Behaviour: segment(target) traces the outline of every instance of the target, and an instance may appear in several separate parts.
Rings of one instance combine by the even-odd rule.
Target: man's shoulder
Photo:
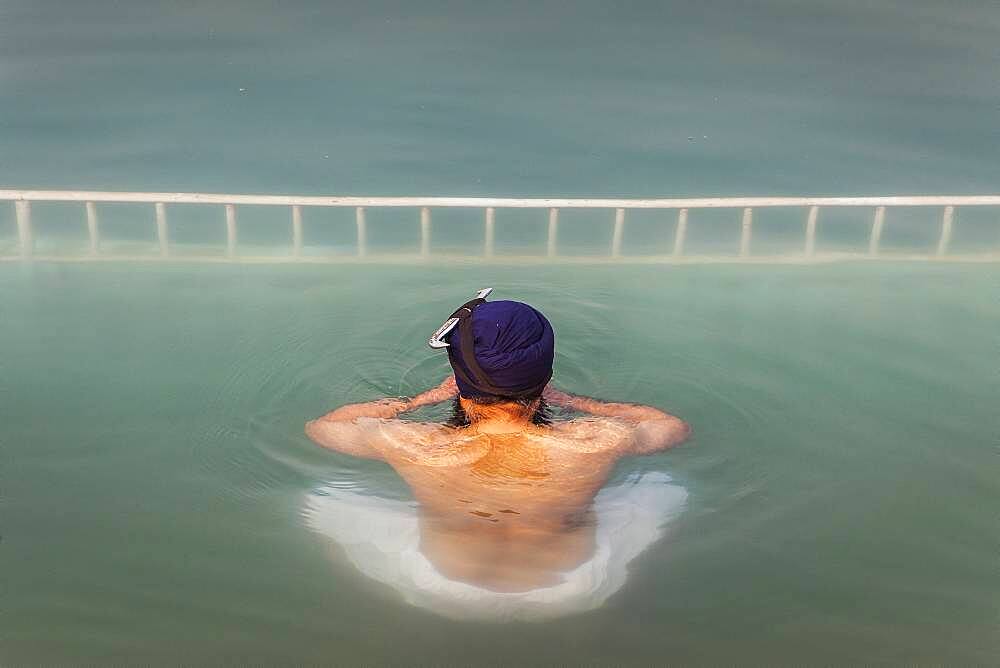
[[[368,426],[378,434],[378,447],[388,460],[406,460],[410,462],[434,466],[445,466],[461,464],[481,456],[483,447],[476,447],[476,441],[460,431],[442,424],[419,422],[391,419],[372,419]]]
[[[600,417],[588,417],[571,420],[556,422],[541,434],[552,446],[581,453],[615,452],[631,440],[635,428],[622,420]]]
[[[365,418],[365,426],[379,434],[377,446],[387,458],[402,457],[416,463],[441,466],[460,464],[478,459],[490,449],[491,438],[439,424],[390,419]],[[526,432],[520,437],[543,447],[578,454],[616,453],[629,444],[634,434],[634,427],[622,420],[600,417],[589,417],[555,422],[551,425]]]

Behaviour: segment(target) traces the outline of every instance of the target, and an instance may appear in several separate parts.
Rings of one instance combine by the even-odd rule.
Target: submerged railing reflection
[[[809,260],[817,257],[817,232],[821,207],[872,208],[872,219],[867,251],[838,254],[843,257],[879,257],[887,209],[895,207],[928,207],[941,209],[941,224],[936,246],[906,258],[937,259],[960,259],[966,256],[949,253],[956,207],[1000,206],[1000,196],[778,197],[682,198],[662,199],[608,199],[405,197],[329,197],[182,193],[0,190],[0,201],[13,201],[17,232],[17,252],[0,259],[51,260],[180,258],[172,254],[167,207],[171,204],[223,205],[226,234],[225,260],[236,262],[270,261],[339,260],[344,256],[306,257],[303,252],[303,207],[349,207],[355,209],[357,259],[370,257],[367,249],[366,208],[410,208],[419,212],[420,233],[419,250],[413,254],[395,253],[391,257],[431,258],[432,209],[447,208],[480,209],[484,212],[482,258],[498,258],[495,247],[496,209],[548,209],[548,233],[544,259],[571,258],[558,252],[559,212],[563,209],[613,210],[610,248],[606,257],[619,262],[638,259],[622,253],[627,211],[643,209],[676,210],[672,252],[654,256],[643,256],[643,260],[723,260],[725,256],[686,256],[685,249],[692,209],[733,209],[740,212],[740,231],[737,261],[755,259],[752,253],[754,208],[802,208],[806,210],[802,251],[798,258]],[[158,253],[144,257],[102,253],[97,203],[141,203],[153,205]],[[31,203],[36,202],[83,203],[89,243],[85,254],[49,256],[36,255]],[[292,253],[289,257],[240,255],[238,240],[238,207],[242,205],[287,207],[290,212]],[[208,262],[218,258],[199,256],[183,258]],[[997,253],[986,253],[980,258],[996,262]]]

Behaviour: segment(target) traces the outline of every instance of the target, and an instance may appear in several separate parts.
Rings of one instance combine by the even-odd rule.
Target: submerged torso
[[[417,423],[378,420],[378,450],[408,483],[421,507],[421,551],[444,576],[498,591],[522,591],[558,584],[561,575],[588,560],[594,553],[595,525],[590,504],[631,436],[632,429],[616,420],[589,419],[558,423],[552,427],[529,427],[519,433],[481,434],[473,428],[457,429]]]

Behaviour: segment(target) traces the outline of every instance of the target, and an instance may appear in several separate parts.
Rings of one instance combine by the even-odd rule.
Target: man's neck
[[[527,430],[530,424],[528,421],[487,420],[473,422],[471,428],[480,433],[487,434],[500,434],[517,433]]]

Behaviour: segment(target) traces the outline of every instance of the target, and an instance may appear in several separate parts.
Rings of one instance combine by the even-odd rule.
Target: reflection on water
[[[307,494],[302,512],[309,527],[341,548],[352,565],[365,575],[395,589],[406,602],[457,619],[506,620],[542,620],[598,608],[625,584],[630,561],[663,536],[666,524],[683,509],[688,493],[662,472],[637,473],[621,483],[601,490],[594,501],[592,516],[570,535],[570,542],[582,542],[575,534],[584,533],[587,550],[574,566],[557,573],[554,583],[518,591],[502,591],[443,574],[438,564],[427,557],[426,545],[454,531],[447,520],[427,513],[419,504],[365,494],[330,483]],[[491,572],[529,568],[546,541],[533,541],[521,531],[483,525],[478,531],[466,528],[451,541],[452,561],[463,561],[464,570],[488,576]],[[477,504],[478,499],[459,499],[459,503]],[[549,533],[549,541],[566,541]],[[497,553],[498,542],[503,544],[503,553]],[[512,514],[511,508],[497,512]]]

